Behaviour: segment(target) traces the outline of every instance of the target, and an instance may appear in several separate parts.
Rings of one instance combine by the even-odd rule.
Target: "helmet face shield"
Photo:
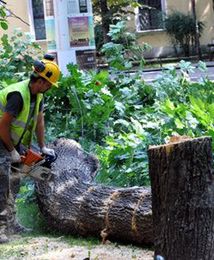
[[[58,66],[55,62],[54,62],[50,60],[44,59],[41,61],[35,61],[33,67],[35,72],[39,75],[45,79],[53,85],[57,87],[58,86],[57,83],[59,79],[60,75],[60,70]]]

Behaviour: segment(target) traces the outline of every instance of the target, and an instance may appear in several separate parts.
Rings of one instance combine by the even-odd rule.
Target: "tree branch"
[[[25,24],[29,26],[31,25],[25,21],[20,17],[18,16],[9,9],[5,7],[5,8],[10,14],[10,16],[18,19],[24,23]],[[0,0],[1,1],[3,0]]]
[[[7,11],[8,11],[10,15],[9,16],[16,18],[23,22],[25,24],[29,26],[31,25],[25,21],[20,17],[18,16],[13,12],[5,6],[3,8]],[[0,0],[0,5],[1,3],[5,5],[8,3],[4,2],[6,1]]]

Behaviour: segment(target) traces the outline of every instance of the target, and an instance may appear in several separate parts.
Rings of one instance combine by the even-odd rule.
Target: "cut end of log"
[[[208,139],[212,138],[210,136],[206,136],[202,137],[194,138],[184,135],[185,136],[175,135],[174,135],[170,137],[166,144],[156,145],[149,146],[148,150],[157,149],[161,147],[166,147],[166,149],[171,149],[169,148],[176,144],[188,142],[195,141],[193,140],[198,141],[203,140],[205,138],[210,138]]]

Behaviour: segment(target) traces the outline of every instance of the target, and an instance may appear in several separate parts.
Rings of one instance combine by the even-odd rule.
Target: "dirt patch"
[[[136,247],[131,246],[117,245],[112,243],[107,245],[79,246],[76,245],[74,246],[63,240],[63,238],[55,238],[41,237],[35,238],[14,236],[11,242],[6,245],[0,245],[0,259],[3,260],[42,260],[82,260],[86,259],[95,260],[136,260],[153,260],[153,251]]]

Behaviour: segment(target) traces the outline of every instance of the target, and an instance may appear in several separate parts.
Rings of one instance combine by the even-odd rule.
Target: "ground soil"
[[[26,237],[14,236],[9,244],[5,245],[0,245],[0,260],[39,260],[94,260],[153,260],[153,251],[148,249],[127,245],[118,245],[115,243],[109,243],[105,245],[81,245],[79,246],[70,244],[61,237],[56,238],[42,237]]]

